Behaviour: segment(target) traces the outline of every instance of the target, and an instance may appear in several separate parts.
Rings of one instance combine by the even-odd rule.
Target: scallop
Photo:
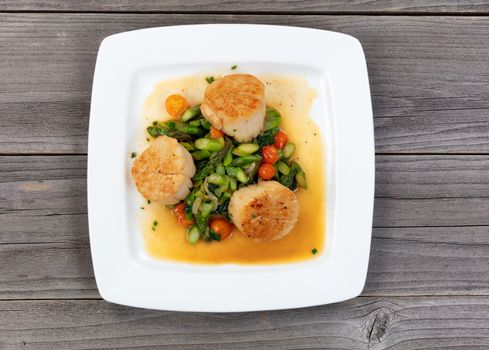
[[[192,157],[188,151],[173,138],[165,136],[159,136],[135,161],[132,168],[132,175],[138,191],[147,199],[154,202],[164,204],[175,204],[187,197],[192,186],[191,178],[195,175],[196,169]]]
[[[216,80],[206,88],[203,101],[201,105],[201,111],[204,117],[216,128],[221,130],[226,134],[232,136],[239,142],[247,142],[259,135],[263,128],[266,108],[265,97],[265,86],[261,81],[252,75],[248,74],[232,74]]]
[[[229,212],[232,218],[233,222],[242,233],[254,240],[260,242],[278,240],[289,234],[297,222],[300,210],[299,202],[294,192],[276,181],[262,181],[260,183],[241,188],[232,195],[229,205]]]

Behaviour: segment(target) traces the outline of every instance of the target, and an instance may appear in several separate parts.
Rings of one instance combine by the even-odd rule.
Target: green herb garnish
[[[132,152],[131,154],[131,158],[135,158],[137,156],[136,152]]]
[[[311,253],[314,255],[319,251],[315,248],[311,250]]]
[[[233,65],[231,68],[231,70],[235,70],[237,67],[237,65]]]
[[[208,83],[209,84],[213,83],[215,80],[215,79],[212,75],[211,77],[207,77],[205,78]]]

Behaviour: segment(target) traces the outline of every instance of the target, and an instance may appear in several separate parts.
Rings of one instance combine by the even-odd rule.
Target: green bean
[[[185,142],[180,142],[181,145],[185,147],[188,151],[194,151],[195,149],[195,148],[191,143]]]
[[[194,160],[200,160],[211,157],[210,156],[210,152],[206,150],[199,150],[201,151],[197,151],[192,153],[191,154]]]
[[[205,119],[201,119],[201,123],[203,128],[207,130],[209,130],[211,126],[211,123]]]
[[[197,116],[200,112],[200,105],[196,105],[196,106],[188,108],[182,115],[181,118],[182,121],[186,122],[192,119]]]
[[[212,184],[221,185],[225,183],[225,176],[221,175],[217,173],[212,173],[207,177],[207,181]]]
[[[295,176],[295,181],[296,179],[297,183],[301,188],[306,189],[308,188],[307,183],[306,176],[304,171],[300,166],[299,164],[294,162],[295,167],[296,165],[297,171],[297,172]]]
[[[224,145],[219,142],[219,141],[211,139],[205,138],[201,138],[196,140],[195,140],[194,144],[197,149],[210,151],[213,152],[218,151],[222,149]]]
[[[195,244],[200,238],[200,232],[197,226],[195,225],[191,225],[187,231],[187,241],[191,244]]]
[[[290,171],[290,169],[286,163],[281,161],[280,161],[276,163],[276,167],[279,172],[285,175],[288,175]]]
[[[231,164],[232,166],[243,167],[252,163],[261,161],[261,156],[257,155],[249,155],[251,156],[247,156],[239,157],[234,159]]]
[[[237,190],[237,180],[233,177],[229,177],[229,182],[230,180],[229,186],[230,190],[234,192],[235,191]]]
[[[225,166],[229,166],[231,163],[233,159],[232,153],[233,149],[232,146],[226,154],[223,160],[223,165]]]
[[[282,120],[280,113],[276,110],[270,107],[267,107],[263,130],[266,131],[275,128],[279,127],[281,123],[281,118]]]
[[[291,157],[295,151],[296,147],[294,143],[287,143],[283,149],[283,157],[287,159]]]
[[[226,176],[222,176],[224,177],[223,183],[220,185],[219,189],[222,193],[223,192],[227,191],[228,188],[230,183],[230,177]]]
[[[216,168],[216,173],[220,174],[221,175],[225,175],[225,169],[223,163],[219,163],[217,167]]]
[[[259,146],[258,144],[250,143],[243,143],[233,150],[233,154],[239,156],[245,156],[250,155],[254,153],[259,150]]]

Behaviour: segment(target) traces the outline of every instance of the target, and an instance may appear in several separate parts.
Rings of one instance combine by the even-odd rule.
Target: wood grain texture
[[[418,156],[378,156],[375,221],[380,227],[374,229],[368,278],[363,295],[489,295],[489,226],[455,227],[461,223],[475,222],[474,214],[466,214],[472,209],[478,216],[478,220],[488,225],[489,219],[487,183],[489,179],[489,156]],[[86,197],[86,156],[2,156],[0,160],[0,226],[0,299],[71,298],[99,298],[93,277],[88,240]],[[447,200],[459,209],[446,213],[447,206]],[[405,209],[405,202],[419,206]],[[453,227],[415,227],[423,225]],[[475,206],[473,201],[478,201],[483,206]]]
[[[318,307],[283,311],[221,314],[164,312],[124,307],[100,301],[24,301],[0,302],[0,340],[0,346],[6,350],[34,349],[38,350],[119,349],[252,349],[367,349],[396,349],[411,350],[451,348],[456,349],[486,349],[489,345],[489,300],[485,297],[416,297],[412,298],[359,298],[341,303]]]
[[[294,25],[339,31],[356,36],[363,44],[368,62],[375,121],[376,152],[416,153],[489,153],[489,105],[488,58],[489,17],[344,16],[242,15],[228,15],[98,14],[44,14],[0,14],[0,113],[2,120],[0,127],[0,153],[86,153],[90,92],[94,65],[98,45],[105,36],[123,31],[158,26],[199,23],[260,23]]]
[[[198,12],[202,13],[223,12],[237,13],[244,12],[271,13],[275,12],[306,13],[359,13],[366,14],[374,12],[381,13],[489,13],[489,2],[485,0],[456,0],[452,1],[444,0],[413,1],[405,0],[384,0],[380,1],[360,0],[351,0],[347,1],[335,0],[278,0],[267,2],[252,0],[254,1],[237,2],[222,0],[211,1],[183,0],[162,1],[150,0],[140,0],[136,2],[128,0],[106,0],[102,1],[84,0],[80,1],[72,0],[65,1],[59,0],[43,0],[39,1],[25,0],[0,0],[0,11],[87,11],[92,12],[96,11],[109,12]]]

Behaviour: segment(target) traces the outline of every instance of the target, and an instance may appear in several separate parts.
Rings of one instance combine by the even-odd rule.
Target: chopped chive
[[[237,67],[237,65],[233,65],[231,68],[231,70],[235,70]]]
[[[131,154],[131,158],[135,158],[137,156],[136,152],[132,152]]]
[[[316,248],[315,248],[311,250],[311,253],[314,255],[318,252]]]
[[[157,126],[158,125],[157,121],[153,121],[152,124],[153,126]]]
[[[148,198],[147,203],[147,204],[151,204],[151,202]]]
[[[205,78],[208,83],[209,84],[213,83],[215,80],[215,79],[212,75],[211,77],[207,77]]]
[[[139,208],[142,210],[146,209],[142,206]]]
[[[158,224],[159,223],[155,220],[153,223],[153,225],[155,228]]]
[[[257,214],[253,212],[252,215],[251,213],[252,218],[256,218],[257,216]]]
[[[146,138],[146,141],[149,142],[151,140],[148,138]]]

